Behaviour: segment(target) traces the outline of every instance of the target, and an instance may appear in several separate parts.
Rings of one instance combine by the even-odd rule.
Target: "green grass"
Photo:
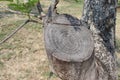
[[[63,3],[62,4],[62,0],[60,4],[58,4],[58,8],[57,6],[58,9],[58,12],[61,13],[65,13],[70,14],[76,17],[80,18],[83,6],[83,4],[77,3],[75,1],[71,0],[72,1],[68,2],[67,1]],[[65,10],[64,11],[64,9],[65,9]]]
[[[4,67],[4,62],[0,61],[0,69],[1,71]]]
[[[7,33],[0,33],[0,39],[2,39],[6,34]]]
[[[118,0],[118,5],[120,5],[120,0]]]
[[[63,0],[71,3],[76,3],[74,4],[79,3],[83,3],[84,0]]]
[[[13,23],[9,25],[9,23],[7,23],[3,26],[1,26],[2,29],[0,35],[0,40],[4,38],[5,36],[9,34],[19,26],[23,21],[22,20],[16,21],[14,21],[14,20],[10,22]]]
[[[0,56],[0,60],[1,59],[5,61],[9,61],[12,57],[13,58],[15,53],[9,52],[6,53]]]
[[[34,30],[38,32],[40,32],[43,28],[44,27],[40,24],[34,23],[30,23],[26,25],[25,28],[27,29]]]

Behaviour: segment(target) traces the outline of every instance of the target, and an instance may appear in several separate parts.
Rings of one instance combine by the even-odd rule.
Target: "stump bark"
[[[59,1],[60,0],[53,0],[53,1],[43,22],[44,22],[44,31],[45,41],[46,53],[47,53],[51,71],[63,80],[117,80],[116,68],[115,51],[115,27],[116,9],[116,5],[117,1],[113,0],[85,0],[84,5],[84,9],[83,13],[82,20],[80,20],[70,15],[66,14],[58,14],[56,11],[56,6]]]

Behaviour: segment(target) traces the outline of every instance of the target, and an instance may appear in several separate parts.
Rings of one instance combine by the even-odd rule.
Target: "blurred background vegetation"
[[[0,80],[47,80],[50,70],[49,69],[49,64],[46,55],[44,46],[43,31],[42,24],[30,23],[26,25],[22,29],[6,42],[4,44],[0,45]],[[24,1],[20,0],[19,0],[20,2],[18,2],[12,3],[8,1],[14,1],[12,0],[0,0],[0,41],[5,38],[7,34],[9,34],[28,18],[27,15],[28,14],[32,12],[37,13],[34,15],[38,15],[38,13],[35,6],[34,8],[35,3],[36,5],[37,0],[30,0],[34,2],[27,3],[25,4],[30,4],[30,6],[26,6],[26,5],[22,3]],[[61,13],[67,13],[72,15],[78,18],[82,15],[83,4],[83,0],[60,0],[60,2],[58,6],[58,12]],[[120,36],[120,8],[118,8],[117,11],[116,31],[116,47],[117,61],[119,77],[120,77]],[[52,0],[40,0],[44,11],[46,13],[51,1]],[[20,14],[14,14],[12,11],[11,13],[8,9],[10,8],[17,11],[21,11],[22,13],[26,13],[26,15]],[[55,76],[53,76],[51,80],[60,80]],[[120,5],[120,0],[118,4]]]

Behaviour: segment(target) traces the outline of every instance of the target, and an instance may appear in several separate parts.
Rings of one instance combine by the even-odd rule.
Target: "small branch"
[[[42,21],[43,16],[44,18],[46,14],[44,13],[42,7],[41,8],[41,3],[38,1],[37,5],[36,3],[37,9],[40,15],[35,16],[37,15],[30,13],[29,12],[29,16],[30,16],[41,19]],[[13,10],[5,6],[0,5],[1,9],[2,7],[4,11],[5,10],[15,14],[23,15],[27,15],[27,13],[21,13],[23,12]]]
[[[1,8],[5,9],[5,10],[15,14],[23,15],[27,15],[26,14],[19,11],[16,11],[8,8],[0,5]],[[36,17],[36,15],[34,14],[29,13],[31,14],[28,15],[35,17]],[[37,16],[37,17],[38,17],[39,16]]]
[[[10,34],[8,35],[7,36],[7,37],[0,42],[0,45],[5,42],[10,38],[18,31],[23,27],[29,22],[31,21],[27,20],[22,24]]]
[[[37,2],[36,6],[40,16],[39,15],[39,19],[41,19],[42,21],[42,19],[45,15],[45,13],[44,13],[42,8],[41,5],[40,1],[38,0],[38,4]]]
[[[7,37],[3,39],[0,43],[0,45],[4,43],[5,42],[10,38],[18,31],[23,27],[29,22],[37,23],[42,24],[42,22],[38,22],[40,21],[29,19],[31,20],[27,20],[17,28],[10,34],[6,36]]]
[[[6,10],[7,11],[17,14],[23,14],[21,12],[12,10],[6,7],[0,5],[0,7]]]
[[[38,0],[37,6],[36,4],[39,14],[41,15],[41,12],[43,12],[43,9],[42,9],[40,1]]]
[[[37,23],[41,24],[43,23],[36,20],[31,19],[31,20],[28,21],[30,22]]]

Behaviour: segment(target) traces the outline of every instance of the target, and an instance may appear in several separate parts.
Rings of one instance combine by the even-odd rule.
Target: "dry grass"
[[[49,71],[49,66],[47,58],[45,51],[44,46],[43,34],[42,25],[33,23],[29,23],[31,24],[28,24],[23,28],[16,34],[10,39],[7,42],[0,46],[0,80],[47,80],[50,70]],[[26,20],[26,17],[21,15],[7,14],[6,15],[1,17],[1,11],[0,14],[0,40],[2,40],[6,34],[8,34],[25,20]],[[81,14],[82,9],[82,5],[76,4],[74,3],[72,4],[68,2],[62,0],[58,6],[58,11],[61,13],[68,13],[73,15],[79,18]],[[120,13],[118,13],[117,16],[117,32],[116,34],[119,41],[120,38],[120,17]],[[48,7],[50,3],[50,0],[41,0],[41,3],[44,4],[44,9],[46,13]],[[60,80],[55,76],[53,76],[51,80]],[[1,2],[0,5],[6,4],[6,2]],[[7,12],[5,11],[0,9],[3,13],[2,15]]]

